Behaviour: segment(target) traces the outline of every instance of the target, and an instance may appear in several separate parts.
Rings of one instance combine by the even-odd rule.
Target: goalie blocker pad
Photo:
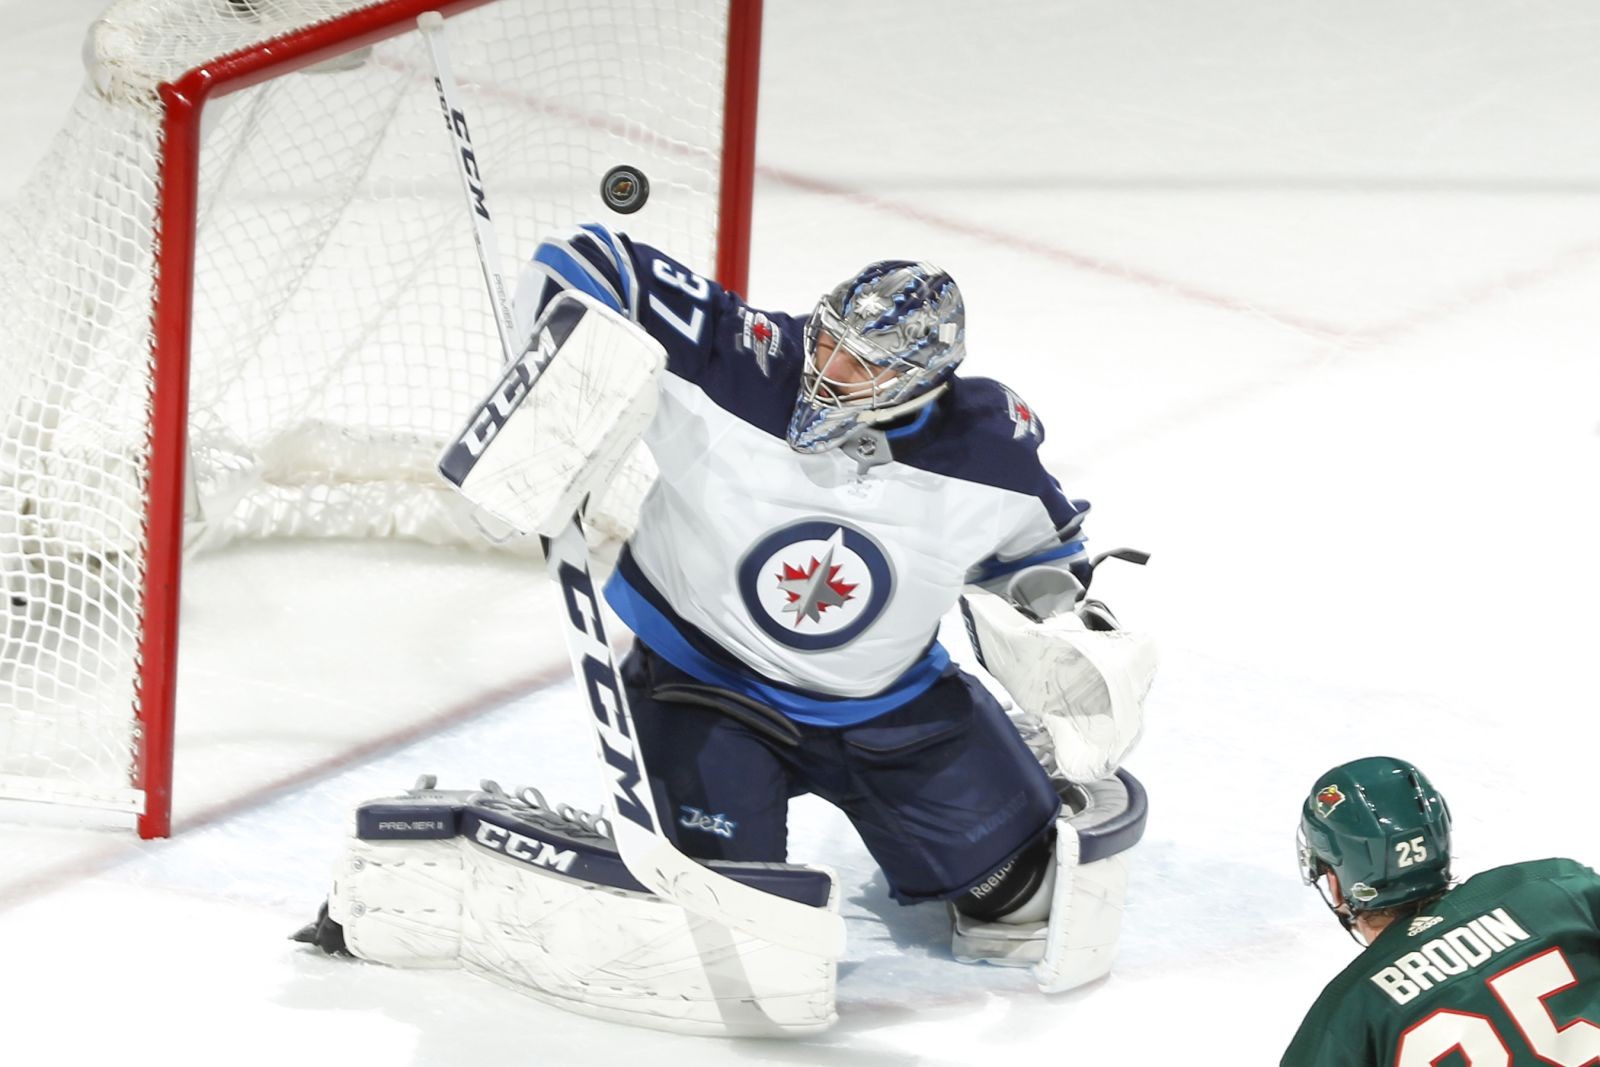
[[[567,290],[553,297],[538,321],[527,350],[505,372],[440,459],[439,470],[470,502],[519,533],[555,537],[590,495],[598,495],[621,466],[653,417],[658,399],[658,382],[667,362],[664,349],[641,328],[582,292]]]
[[[345,946],[361,959],[403,967],[459,967],[560,1007],[605,1019],[666,1030],[708,1035],[775,1036],[819,1032],[835,1021],[835,963],[728,929],[645,891],[621,863],[604,822],[563,807],[552,810],[533,789],[513,798],[487,782],[483,791],[437,791],[427,779],[408,795],[363,804],[329,899],[329,917],[343,925]],[[837,913],[839,905],[832,872],[803,865],[714,862],[709,866],[761,890]]]
[[[1142,838],[1147,818],[1147,797],[1140,782],[1123,769],[1111,777],[1083,785],[1068,783],[1063,794],[1064,808],[1056,823],[1054,880],[1047,920],[1029,923],[980,922],[951,909],[955,924],[951,950],[957,960],[968,963],[983,962],[1007,966],[1029,966],[1041,991],[1052,994],[1076,988],[1108,974],[1115,959],[1128,880],[1127,853]]]

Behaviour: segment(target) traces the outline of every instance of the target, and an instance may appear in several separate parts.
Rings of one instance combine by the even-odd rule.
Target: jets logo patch
[[[1008,415],[1014,423],[1013,438],[1019,440],[1025,437],[1042,438],[1042,427],[1033,411],[1019,396],[1007,388],[1005,391]]]
[[[749,308],[741,308],[740,313],[742,324],[739,339],[740,345],[754,356],[763,375],[768,375],[771,355],[779,346],[781,339],[781,329],[763,313]]]
[[[710,814],[697,807],[683,805],[679,807],[682,813],[678,824],[688,829],[703,831],[728,839],[733,839],[738,824],[721,813]]]
[[[757,626],[774,640],[790,648],[805,651],[825,650],[847,644],[871,625],[888,603],[893,586],[892,570],[884,550],[867,534],[849,525],[831,520],[807,520],[781,528],[763,537],[744,556],[738,567],[738,585],[743,603]]]
[[[1329,785],[1319,790],[1314,799],[1314,805],[1318,815],[1326,819],[1346,798],[1337,785]]]

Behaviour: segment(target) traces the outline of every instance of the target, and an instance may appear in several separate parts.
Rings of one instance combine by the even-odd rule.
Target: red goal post
[[[471,255],[469,226],[458,194],[427,171],[451,166],[427,67],[387,48],[433,9],[463,38],[457,74],[486,115],[474,132],[506,253],[524,256],[540,231],[600,216],[599,179],[611,163],[638,165],[652,179],[652,203],[624,225],[741,290],[748,273],[761,0],[710,0],[697,4],[391,0],[370,4],[314,0],[120,0],[95,27],[90,85],[58,143],[22,197],[22,218],[6,227],[0,277],[25,289],[30,310],[1,341],[16,368],[0,377],[0,486],[17,517],[0,538],[11,609],[0,688],[0,795],[134,811],[141,837],[166,837],[171,827],[180,581],[185,555],[243,536],[407,536],[447,543],[473,536],[412,468],[435,450],[494,371],[493,313],[454,259]],[[167,77],[138,66],[133,41],[165,39],[206,19],[237,23],[243,42]],[[154,107],[157,143],[83,149],[124,118],[119,109]],[[299,87],[235,104],[214,124],[207,103],[288,82]],[[46,232],[51,225],[73,231],[70,245]],[[79,199],[40,189],[75,185]]]

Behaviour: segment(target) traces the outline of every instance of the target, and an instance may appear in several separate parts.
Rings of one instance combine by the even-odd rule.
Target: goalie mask
[[[930,264],[904,261],[882,261],[870,265],[822,297],[805,325],[805,359],[801,389],[787,435],[791,448],[804,453],[818,452],[836,446],[855,429],[889,422],[931,403],[965,355],[963,299],[952,277]]]
[[[1450,816],[1446,803],[1426,777],[1409,763],[1388,757],[1369,757],[1337,766],[1320,777],[1302,806],[1298,845],[1302,881],[1316,886],[1348,930],[1354,913],[1419,901],[1443,892],[1450,883]]]

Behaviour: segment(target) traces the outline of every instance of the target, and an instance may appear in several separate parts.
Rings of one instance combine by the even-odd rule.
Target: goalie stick
[[[619,854],[630,873],[648,888],[690,912],[773,943],[832,960],[842,956],[845,940],[843,920],[836,912],[772,895],[720,874],[688,857],[665,837],[625,695],[605,631],[580,513],[575,512],[545,545],[549,573],[563,594],[566,641],[575,677],[587,700],[598,755],[616,818],[611,819]],[[497,428],[512,417],[558,351],[519,361],[513,345],[512,315],[503,281],[496,267],[494,233],[483,184],[449,63],[438,12],[420,15],[418,23],[435,68],[436,82],[475,234],[475,241],[508,366],[523,377],[522,387],[508,392],[499,385],[468,421],[468,434],[478,433],[479,448],[469,450],[454,442],[440,462],[441,473],[459,489],[494,434],[483,435],[481,425],[487,417]]]
[[[497,330],[507,365],[514,360],[516,353],[513,339],[516,335],[510,297],[499,268],[498,247],[474,148],[465,114],[461,107],[443,33],[443,16],[434,10],[420,15],[417,22],[435,72],[435,83],[466,201],[473,224],[475,245],[489,298],[494,309]]]

